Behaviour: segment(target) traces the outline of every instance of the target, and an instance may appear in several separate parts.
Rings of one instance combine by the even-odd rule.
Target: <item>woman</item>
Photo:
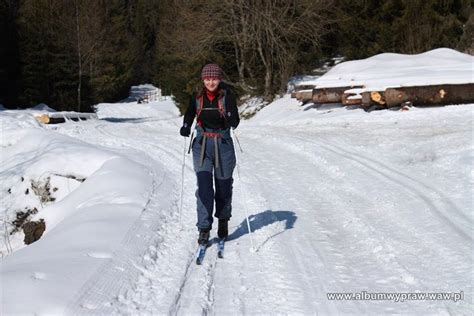
[[[200,92],[192,96],[184,118],[180,133],[183,137],[188,137],[194,118],[197,118],[196,131],[196,138],[192,141],[193,163],[197,178],[197,184],[198,188],[196,192],[197,204],[197,225],[199,232],[198,244],[207,245],[212,227],[214,203],[215,200],[215,216],[218,220],[218,239],[225,239],[228,235],[228,221],[231,216],[232,188],[233,180],[232,176],[236,163],[234,147],[230,132],[230,128],[236,129],[240,121],[236,103],[236,97],[222,81],[222,70],[217,64],[207,64],[202,68],[201,77],[204,86]]]

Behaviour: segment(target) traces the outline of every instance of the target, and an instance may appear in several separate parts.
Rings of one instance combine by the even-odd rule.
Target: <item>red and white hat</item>
[[[222,77],[223,77],[221,68],[216,64],[206,64],[202,69],[201,75],[201,79],[208,78],[213,78],[222,79]]]

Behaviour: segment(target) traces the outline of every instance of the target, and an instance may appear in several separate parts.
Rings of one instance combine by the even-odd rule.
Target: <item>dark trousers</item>
[[[197,226],[199,230],[212,228],[214,205],[215,202],[215,212],[214,216],[219,219],[228,219],[231,217],[232,205],[232,196],[233,180],[232,176],[236,163],[235,153],[232,138],[228,137],[218,137],[217,140],[219,152],[219,167],[216,169],[215,142],[214,138],[207,138],[205,149],[204,158],[201,167],[201,151],[203,144],[203,139],[202,135],[198,135],[194,141],[192,146],[193,156],[193,163],[197,178],[197,184],[198,188],[196,192],[197,204]]]

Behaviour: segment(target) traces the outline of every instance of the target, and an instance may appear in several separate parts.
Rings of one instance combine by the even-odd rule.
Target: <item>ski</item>
[[[218,258],[224,258],[224,248],[225,238],[221,238],[223,239],[219,239],[218,244]]]
[[[197,257],[196,262],[197,265],[201,265],[202,261],[203,261],[206,251],[207,247],[206,245],[199,245]]]

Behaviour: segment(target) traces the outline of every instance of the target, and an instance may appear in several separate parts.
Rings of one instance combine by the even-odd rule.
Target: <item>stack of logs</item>
[[[364,86],[329,87],[321,88],[305,85],[297,86],[297,91],[292,93],[292,97],[300,101],[304,104],[310,102],[317,104],[332,103],[338,103],[347,106],[359,106],[365,109],[382,109],[401,106],[405,104],[411,104],[417,106],[430,106],[456,104],[474,103],[474,83],[469,83],[465,84],[447,84],[424,86],[412,86],[392,88],[387,88],[383,91],[367,91]],[[359,94],[356,89],[362,89],[363,92]]]

